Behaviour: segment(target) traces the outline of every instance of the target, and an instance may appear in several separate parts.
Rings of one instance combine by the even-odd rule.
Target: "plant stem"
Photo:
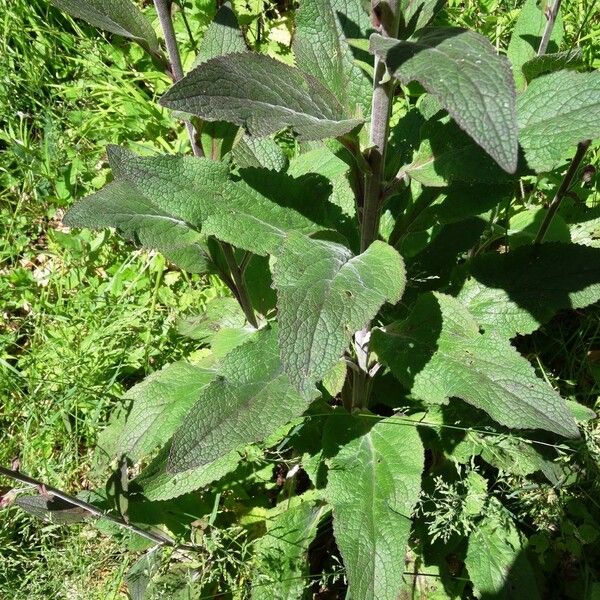
[[[235,287],[237,299],[248,321],[254,328],[258,328],[258,323],[252,305],[245,282],[243,272],[236,260],[233,248],[230,244],[222,242],[221,247],[232,277]]]
[[[375,62],[371,117],[370,144],[368,159],[370,167],[370,172],[366,174],[365,193],[361,224],[361,252],[365,251],[378,235],[383,186],[385,159],[391,109],[395,82],[391,79],[382,84],[386,71],[386,67],[383,61],[376,57]],[[399,11],[398,0],[372,0],[372,11],[373,21],[380,21],[380,33],[385,37],[397,38],[399,24]]]
[[[171,0],[154,0],[154,5],[158,15],[159,20],[165,41],[170,64],[171,76],[174,82],[176,82],[183,78],[184,74],[171,15]],[[201,157],[205,155],[196,138],[196,131],[191,122],[185,119],[185,125],[194,155]]]
[[[160,545],[172,546],[176,546],[175,541],[165,535],[160,535],[145,531],[121,518],[108,514],[91,504],[69,495],[62,491],[47,485],[40,481],[26,475],[20,472],[5,468],[0,466],[0,475],[1,475],[29,486],[45,490],[48,494],[80,508],[88,512],[92,515],[108,520],[153,542]]]
[[[552,7],[546,9],[547,22],[542,37],[538,50],[537,55],[540,56],[546,53],[552,32],[561,4],[561,0],[554,0]]]
[[[385,81],[386,67],[383,61],[376,57],[375,62],[371,116],[369,153],[367,159],[369,168],[365,174],[364,198],[362,208],[360,239],[360,248],[363,253],[378,237],[381,207],[383,199],[385,159],[389,128],[389,121],[395,86],[394,80]],[[368,405],[371,386],[369,371],[369,351],[370,323],[355,335],[355,348],[359,370],[353,373],[352,406],[362,408]],[[396,38],[398,34],[400,14],[398,0],[372,0],[372,23],[378,23],[379,33],[385,37]]]
[[[563,197],[567,194],[569,189],[587,150],[591,143],[591,140],[587,140],[578,144],[577,150],[574,156],[562,182],[549,206],[548,211],[542,223],[533,244],[538,244],[542,242],[547,231],[562,201]]]

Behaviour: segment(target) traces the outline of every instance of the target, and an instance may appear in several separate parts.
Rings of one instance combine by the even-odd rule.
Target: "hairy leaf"
[[[152,26],[139,9],[131,0],[51,0],[52,4],[75,17],[83,19],[94,26],[136,41],[153,54],[159,54],[159,44]]]
[[[319,523],[329,509],[322,503],[304,501],[281,512],[280,507],[278,514],[267,520],[267,532],[257,540],[255,547],[256,568],[252,591],[252,600],[290,600],[294,598],[301,598],[306,586],[306,577],[308,573],[307,553],[309,545],[315,537]]]
[[[417,429],[393,417],[374,422],[370,415],[337,415],[331,417],[325,432],[324,443],[326,451],[338,453],[331,459],[325,496],[333,508],[335,539],[344,560],[352,598],[376,598],[380,600],[396,600],[403,585],[402,571],[411,527],[411,516],[419,496],[424,459],[424,452]]]
[[[160,101],[163,106],[197,115],[208,121],[222,120],[241,126],[252,136],[263,137],[287,127],[293,128],[300,137],[306,139],[319,139],[342,136],[361,124],[361,120],[345,118],[342,106],[331,92],[312,76],[267,56],[251,53],[238,53],[214,58],[200,65],[172,87]]]
[[[144,247],[158,250],[169,260],[184,270],[195,273],[205,273],[213,268],[205,243],[205,237],[196,229],[189,225],[184,218],[174,216],[161,208],[146,197],[135,187],[126,181],[114,181],[98,192],[82,199],[69,210],[64,219],[64,223],[71,227],[87,227],[96,228],[113,227],[120,231],[125,237],[139,243]]]
[[[136,461],[146,456],[156,448],[162,445],[180,426],[187,412],[200,396],[201,391],[216,375],[215,371],[199,367],[183,362],[176,362],[154,373],[128,391],[124,397],[132,402],[132,407],[117,444],[117,456],[124,455]]]
[[[399,39],[408,39],[417,31],[428,25],[435,15],[445,4],[445,0],[402,0],[400,6],[401,19]]]
[[[336,221],[334,216],[328,217],[329,206],[325,201],[330,193],[330,186],[325,179],[312,175],[294,179],[285,174],[261,169],[245,169],[238,181],[231,178],[226,164],[202,158],[166,155],[151,157],[141,157],[112,146],[110,152],[111,165],[117,177],[126,180],[140,190],[161,210],[196,227],[201,227],[204,235],[213,235],[219,239],[246,250],[263,255],[274,252],[289,231],[311,233],[328,228],[326,223]],[[311,197],[311,203],[306,202],[307,195]]]
[[[52,496],[48,498],[41,495],[24,495],[16,498],[15,502],[21,509],[34,516],[57,524],[71,524],[83,521],[92,516],[88,511],[59,498]]]
[[[236,451],[229,452],[211,462],[175,473],[170,472],[168,465],[169,455],[171,448],[170,441],[158,454],[155,458],[130,485],[131,489],[139,488],[144,496],[150,501],[161,501],[168,500],[199,490],[220,479],[235,469],[241,459],[241,455]]]
[[[548,172],[562,163],[578,142],[600,137],[600,72],[580,73],[572,71],[558,71],[533,80],[518,100],[518,116],[520,131],[519,137],[528,165],[537,172]]]
[[[474,593],[477,598],[496,598],[500,600],[511,600],[515,598],[525,598],[536,600],[541,597],[538,589],[534,572],[527,556],[519,533],[507,512],[494,500],[491,509],[489,507],[482,521],[470,536],[465,563],[470,577],[473,583]]]
[[[401,298],[405,283],[404,264],[399,254],[390,246],[377,240],[362,254],[355,256],[344,246],[299,235],[290,235],[281,247],[273,272],[273,280],[278,296],[279,346],[284,369],[295,386],[303,393],[311,389],[313,384],[321,379],[342,355],[354,333],[368,323],[386,301],[396,303]]]
[[[169,459],[168,469],[172,474],[204,465],[234,450],[241,448],[250,443],[262,440],[305,410],[316,395],[316,391],[305,388],[306,397],[302,396],[292,387],[279,358],[276,340],[277,329],[266,329],[261,331],[249,341],[236,348],[225,357],[218,372],[218,377],[202,391],[198,400],[188,413],[183,424],[174,436]]]
[[[202,39],[200,49],[196,57],[192,66],[194,68],[203,63],[213,58],[229,54],[247,51],[247,47],[236,16],[231,6],[230,2],[224,2],[217,11],[213,21],[209,26]]]
[[[293,44],[293,48],[297,63],[301,69],[317,78],[332,92],[351,116],[361,113],[367,117],[370,112],[370,99],[372,84],[365,72],[356,64],[351,50],[346,40],[342,26],[342,21],[348,11],[348,5],[354,5],[357,11],[360,7],[360,0],[303,0],[296,15],[296,28]]]
[[[233,149],[233,159],[237,166],[241,168],[248,167],[262,167],[279,172],[284,170],[287,165],[287,158],[282,150],[272,138],[253,138],[248,136],[244,136]]]
[[[541,75],[552,72],[558,71],[562,69],[575,68],[582,64],[583,54],[581,48],[574,48],[569,50],[550,54],[546,54],[533,58],[522,65],[522,72],[528,82]]]
[[[512,65],[516,86],[519,91],[525,89],[527,81],[522,70],[523,65],[536,57],[543,33],[547,23],[543,8],[548,4],[534,0],[526,0],[520,12],[507,49],[507,56]],[[550,52],[557,51],[563,37],[563,25],[560,10],[552,30],[549,47]]]
[[[446,187],[454,182],[505,183],[514,181],[516,176],[509,174],[498,166],[487,154],[481,152],[481,148],[452,121],[444,123],[437,120],[425,123],[421,130],[422,142],[411,163],[402,169],[412,178],[426,186],[439,187]]]
[[[215,334],[225,328],[237,329],[243,327],[246,322],[244,314],[237,301],[231,297],[215,298],[207,303],[205,311],[201,314],[188,316],[182,319],[178,323],[178,333],[195,340],[210,342]]]
[[[600,248],[572,244],[549,243],[536,246],[524,246],[505,254],[488,253],[468,262],[469,277],[458,296],[458,300],[466,307],[480,325],[494,330],[496,335],[506,338],[532,333],[561,309],[582,308],[600,300]]]
[[[372,335],[371,346],[378,356],[401,382],[415,397],[428,402],[443,403],[453,397],[457,397],[488,413],[495,421],[508,427],[523,429],[544,429],[569,437],[578,437],[578,430],[564,400],[545,382],[538,378],[529,362],[516,351],[509,341],[497,334],[493,329],[480,330],[478,322],[456,298],[436,293],[421,296],[407,319],[383,330],[375,330]]]
[[[517,167],[518,147],[514,84],[508,63],[504,57],[500,56],[486,38],[473,32],[452,28],[426,28],[419,33],[415,41],[397,41],[374,34],[371,38],[371,51],[383,59],[393,75],[403,83],[417,81],[436,98],[462,128],[507,172],[514,173]]]

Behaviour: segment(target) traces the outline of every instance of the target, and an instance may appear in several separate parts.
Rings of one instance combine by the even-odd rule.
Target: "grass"
[[[139,149],[179,152],[187,142],[181,129],[154,101],[169,84],[138,47],[114,38],[111,45],[95,30],[60,14],[43,0],[0,0],[0,233],[0,464],[8,465],[17,457],[23,471],[73,493],[103,484],[92,468],[95,441],[125,390],[151,372],[194,349],[172,333],[176,315],[201,305],[222,290],[214,282],[173,271],[159,255],[134,250],[110,233],[68,233],[60,223],[64,210],[76,199],[101,187],[108,178],[105,145],[123,143]],[[122,577],[135,559],[123,547],[89,525],[69,527],[42,524],[14,508],[0,512],[0,598],[44,598],[95,599],[126,598]],[[564,394],[593,407],[600,389],[600,343],[599,310],[595,308],[553,321],[529,342],[528,351],[543,372]],[[520,3],[515,0],[450,0],[447,15],[453,22],[484,31],[498,47],[505,47]],[[600,32],[592,26],[594,0],[577,0],[564,6],[567,40],[584,45],[588,64],[598,66],[591,49],[598,47]],[[190,22],[200,24],[194,35],[200,37],[215,8],[209,0],[195,0],[187,11]],[[178,18],[178,35],[189,65],[193,46]],[[600,448],[600,432],[591,425],[589,435],[596,448]],[[215,539],[215,556],[232,560]]]

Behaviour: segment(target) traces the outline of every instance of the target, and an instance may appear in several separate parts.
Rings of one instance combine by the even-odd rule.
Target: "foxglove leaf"
[[[319,523],[329,509],[322,503],[317,503],[305,500],[297,505],[278,513],[267,520],[267,532],[257,540],[255,547],[256,567],[251,596],[252,600],[289,600],[302,597],[306,587],[306,577],[308,573],[307,555],[309,546],[316,534]]]
[[[581,66],[583,59],[583,54],[581,48],[574,48],[566,51],[536,56],[522,65],[522,72],[528,82],[541,75],[565,69],[574,68]]]
[[[507,59],[499,55],[487,39],[473,32],[452,28],[423,29],[415,41],[398,41],[375,34],[371,38],[371,51],[384,60],[390,72],[398,79],[405,84],[416,80],[431,94],[435,97],[461,127],[507,172],[514,173],[517,167],[518,147],[514,84]]]
[[[153,460],[129,486],[133,489],[139,488],[146,499],[153,501],[165,501],[202,489],[225,476],[236,468],[241,459],[241,455],[236,451],[232,451],[218,458],[211,462],[175,473],[170,472],[168,468],[169,455],[171,448],[171,442],[168,442]]]
[[[199,367],[183,362],[176,362],[154,373],[128,391],[124,398],[132,402],[132,407],[118,441],[117,448],[117,457],[124,455],[136,461],[146,456],[156,448],[164,444],[179,427],[188,411],[198,399],[202,390],[216,375],[215,371]]]
[[[579,142],[600,137],[600,72],[579,73],[572,71],[559,71],[532,81],[524,93],[519,96],[517,108],[520,131],[519,137],[528,165],[537,172],[547,172],[560,165]]]
[[[307,390],[306,397],[301,396],[291,385],[279,358],[276,340],[277,333],[275,329],[266,329],[261,331],[249,341],[236,348],[225,357],[218,372],[218,377],[202,391],[198,400],[187,415],[183,424],[174,436],[169,458],[168,472],[177,473],[205,465],[248,444],[262,440],[303,412],[316,395],[316,390]]]
[[[345,246],[300,235],[289,235],[281,248],[273,272],[273,280],[278,296],[279,346],[284,369],[293,384],[303,393],[309,391],[315,382],[319,381],[339,359],[348,345],[353,334],[368,323],[386,301],[397,303],[405,287],[405,270],[401,257],[392,247],[376,240],[362,255],[354,256]]]
[[[151,25],[136,5],[130,0],[51,0],[52,4],[73,16],[84,20],[94,26],[112,33],[134,40],[150,52],[157,55],[160,51],[157,38]]]
[[[25,495],[17,497],[15,502],[21,509],[34,516],[57,524],[71,524],[83,521],[92,516],[90,512],[67,501],[52,496],[48,498],[41,495]]]
[[[111,166],[117,178],[124,179],[139,190],[143,190],[155,206],[174,217],[202,230],[205,235],[210,235],[243,249],[262,255],[274,252],[289,231],[299,231],[307,234],[327,229],[326,223],[335,221],[335,214],[329,215],[328,211],[333,207],[326,202],[331,190],[328,182],[322,178],[311,175],[296,180],[285,174],[261,169],[245,169],[238,181],[231,179],[227,164],[201,158],[178,156],[141,157],[113,146],[109,154]],[[313,199],[309,206],[306,201],[307,195]]]
[[[313,140],[344,135],[361,124],[360,120],[347,118],[339,101],[314,77],[267,56],[253,53],[239,53],[214,58],[199,66],[174,85],[160,101],[163,106],[196,115],[208,121],[226,121],[242,127],[252,136],[264,137],[290,126],[302,139]]]
[[[527,81],[522,69],[523,65],[536,57],[547,22],[547,18],[543,9],[546,5],[541,3],[537,0],[526,0],[520,12],[507,49],[507,56],[512,65],[516,86],[519,91],[525,89]],[[549,48],[549,52],[555,52],[561,44],[564,31],[560,9],[552,29]]]
[[[243,327],[246,322],[245,316],[237,301],[231,297],[222,297],[214,299],[207,303],[205,311],[200,314],[188,316],[180,320],[178,324],[178,333],[189,338],[209,343],[218,332],[224,329],[238,329]]]
[[[465,306],[479,324],[485,328],[493,329],[496,334],[507,339],[531,333],[537,329],[561,309],[582,308],[600,300],[600,249],[576,244],[548,243],[535,246],[520,247],[506,254],[488,253],[468,262],[469,277],[458,296],[458,300]]]
[[[360,0],[304,0],[296,14],[296,28],[293,44],[293,48],[297,63],[304,71],[311,74],[327,87],[347,110],[349,115],[361,114],[368,116],[370,112],[370,100],[372,84],[365,72],[354,62],[354,58],[343,31],[341,20],[348,11],[348,5],[353,5],[355,11],[362,9]]]
[[[371,347],[399,380],[415,397],[427,402],[442,403],[453,397],[457,397],[486,412],[497,422],[508,427],[522,429],[545,429],[567,437],[579,437],[578,429],[564,400],[545,382],[538,378],[529,362],[516,351],[509,341],[497,334],[493,328],[489,330],[480,329],[476,320],[456,299],[443,294],[423,294],[407,319],[383,330],[373,330]]]
[[[282,150],[276,142],[271,138],[253,138],[245,135],[235,146],[233,150],[233,159],[235,163],[239,168],[252,167],[263,167],[267,169],[279,172],[284,171],[287,165],[287,158]]]
[[[188,224],[185,219],[176,217],[159,207],[159,203],[154,203],[135,187],[126,181],[116,181],[105,186],[102,190],[83,199],[74,205],[67,213],[63,222],[70,227],[86,227],[95,228],[113,227],[120,231],[125,237],[139,243],[144,247],[160,251],[167,259],[187,272],[202,273],[212,270],[213,266],[205,244],[205,237],[196,229]]]
[[[380,600],[397,600],[403,585],[403,567],[411,526],[411,516],[420,493],[422,472],[424,465],[424,451],[417,429],[393,417],[374,422],[373,415],[350,415],[336,414],[330,418],[324,434],[324,449],[329,452],[339,450],[331,460],[327,478],[326,497],[333,509],[335,539],[343,558],[352,598],[376,598]]]
[[[408,39],[417,31],[428,25],[435,15],[445,4],[445,0],[401,0],[401,17],[400,32],[397,37],[400,39]]]
[[[207,29],[202,39],[200,49],[191,68],[194,68],[203,63],[213,58],[230,54],[244,52],[248,50],[236,16],[231,6],[230,2],[224,2],[218,10],[212,22]]]
[[[444,123],[439,121],[433,121],[425,124],[421,130],[422,142],[411,163],[402,169],[412,178],[426,186],[435,187],[446,187],[454,182],[475,183],[509,183],[515,181],[516,176],[509,174],[498,166],[487,154],[481,152],[481,148],[452,121]]]
[[[473,583],[473,591],[477,598],[486,598],[493,597],[499,600],[511,600],[515,598],[525,598],[537,600],[541,597],[537,585],[533,569],[525,553],[525,549],[519,532],[504,508],[497,501],[492,500],[492,506],[469,538],[469,543],[465,562],[470,577]]]

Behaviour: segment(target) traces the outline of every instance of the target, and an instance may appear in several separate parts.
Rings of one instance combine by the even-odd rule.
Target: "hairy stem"
[[[232,277],[235,287],[237,299],[248,321],[254,328],[258,328],[258,324],[245,282],[243,270],[237,262],[235,256],[234,251],[232,246],[226,243],[222,242],[221,247]]]
[[[149,532],[127,522],[121,518],[108,514],[93,505],[86,502],[47,485],[42,482],[17,471],[5,468],[0,466],[0,475],[1,475],[32,487],[42,489],[50,495],[60,499],[72,505],[82,509],[94,516],[102,518],[112,522],[123,528],[133,532],[159,545],[175,546],[175,541],[165,535],[160,535]]]
[[[369,167],[365,175],[364,195],[361,220],[360,243],[361,252],[365,251],[378,236],[381,209],[383,200],[385,159],[389,128],[389,121],[395,85],[394,80],[385,81],[386,67],[383,61],[376,57],[375,62],[371,116],[369,153],[367,159]],[[371,386],[369,371],[369,351],[370,323],[355,335],[355,349],[359,370],[353,373],[353,383],[352,406],[363,408],[368,405]],[[372,22],[377,24],[377,28],[384,37],[396,38],[398,34],[400,13],[398,0],[372,0]]]
[[[159,20],[165,41],[170,64],[171,76],[174,82],[176,82],[183,78],[184,74],[178,46],[172,20],[171,11],[171,0],[154,0],[154,5],[158,15]],[[202,157],[204,153],[196,138],[196,131],[192,123],[186,120],[185,125],[194,155]]]
[[[537,55],[540,56],[546,53],[552,32],[561,4],[561,0],[554,0],[554,1],[551,7],[547,7],[546,12],[547,22],[542,37],[538,50]]]
[[[552,201],[549,206],[548,211],[542,223],[533,244],[538,244],[542,242],[547,231],[564,197],[568,192],[574,178],[589,146],[592,140],[587,140],[578,144],[577,151],[570,164],[566,174]]]

